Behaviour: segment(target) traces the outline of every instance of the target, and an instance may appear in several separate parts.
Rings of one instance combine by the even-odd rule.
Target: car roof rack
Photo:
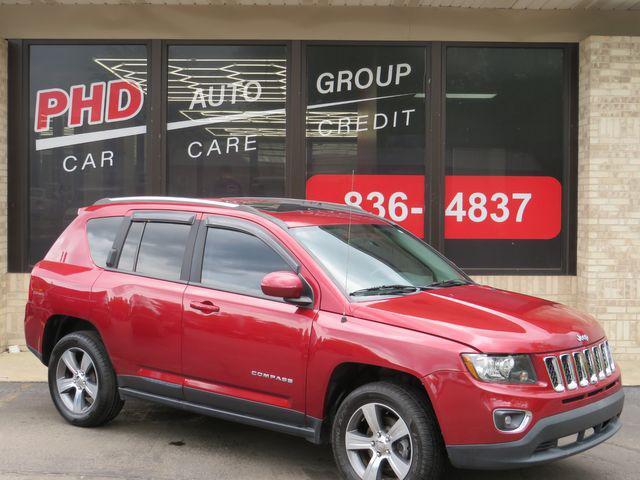
[[[187,197],[159,196],[128,196],[124,197],[110,197],[97,200],[93,205],[97,206],[121,203],[137,203],[135,202],[189,204],[230,208],[248,212],[266,219],[286,230],[290,227],[285,222],[273,215],[275,213],[280,213],[304,210],[319,210],[343,212],[378,217],[360,207],[328,202],[288,198],[268,197],[227,197],[216,200]]]
[[[227,201],[242,206],[247,206],[267,212],[280,213],[291,211],[308,210],[326,210],[350,213],[354,213],[362,215],[373,215],[366,211],[359,206],[342,204],[330,202],[301,199],[276,197],[227,197],[220,200]]]
[[[239,204],[227,201],[223,201],[186,197],[158,196],[128,196],[126,197],[117,197],[103,198],[96,201],[93,205],[105,205],[119,203],[133,203],[137,202],[164,203],[184,203],[205,205],[212,206],[232,208],[237,208],[241,206]]]

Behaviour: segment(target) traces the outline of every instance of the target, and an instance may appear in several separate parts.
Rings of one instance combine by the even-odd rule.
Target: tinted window
[[[307,169],[306,196],[310,199],[358,205],[367,210],[398,222],[417,236],[425,237],[425,179],[426,117],[428,98],[426,61],[428,49],[417,46],[364,45],[312,45],[307,48],[307,86],[306,133]],[[406,213],[398,203],[406,204]]]
[[[260,285],[263,278],[266,274],[276,271],[291,270],[290,266],[269,246],[253,235],[233,230],[217,228],[209,228],[207,233],[202,270],[202,283],[217,289],[257,296],[263,296]]]
[[[167,134],[168,192],[173,195],[205,197],[255,195],[266,196],[279,196],[284,194],[286,121],[287,51],[285,46],[271,45],[173,45],[168,47],[167,84]]]
[[[29,47],[30,59],[29,96],[29,200],[27,204],[29,219],[28,255],[30,265],[40,260],[56,238],[76,216],[78,208],[91,204],[100,198],[142,194],[150,182],[147,168],[152,158],[145,151],[147,68],[147,53],[145,45],[52,45],[33,45]],[[115,99],[122,100],[118,106]]]
[[[95,264],[102,267],[106,267],[106,261],[120,227],[123,217],[108,217],[89,220],[86,228],[88,241],[92,258]]]
[[[307,84],[308,94],[307,117],[307,169],[309,177],[320,174],[349,174],[355,169],[357,174],[424,174],[425,122],[426,89],[425,82],[426,64],[426,50],[422,47],[400,46],[344,46],[314,45],[307,48]]]
[[[179,280],[188,237],[191,229],[191,225],[165,223],[146,223],[138,255],[135,271],[150,276],[172,280]]]
[[[464,268],[484,269],[535,268],[561,268],[563,238],[566,233],[562,231],[562,188],[566,164],[569,122],[566,104],[564,49],[560,48],[449,47],[446,52],[446,109],[445,254]]]
[[[136,257],[145,224],[140,222],[135,222],[130,225],[128,233],[120,255],[120,259],[118,265],[119,270],[133,271],[135,266]]]

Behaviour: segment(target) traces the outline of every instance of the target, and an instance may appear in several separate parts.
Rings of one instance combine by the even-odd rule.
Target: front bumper
[[[452,465],[458,468],[479,469],[510,469],[536,465],[564,458],[582,452],[603,442],[615,434],[622,427],[619,418],[623,408],[624,392],[620,390],[615,393],[594,403],[572,410],[538,420],[525,436],[518,441],[490,444],[462,445],[446,446]],[[558,447],[557,439],[576,434],[576,440]],[[594,433],[583,438],[579,433],[594,427]]]

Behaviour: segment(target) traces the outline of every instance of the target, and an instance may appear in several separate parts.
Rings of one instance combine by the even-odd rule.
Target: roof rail
[[[156,196],[131,196],[127,197],[122,197],[104,198],[96,201],[93,205],[105,205],[117,203],[132,203],[139,202],[162,203],[187,203],[221,207],[236,208],[240,206],[239,204],[226,201],[220,201],[203,199],[186,197]]]
[[[111,204],[144,202],[155,203],[185,203],[199,205],[231,208],[251,213],[266,219],[287,231],[288,227],[285,222],[269,214],[270,209],[260,207],[272,204],[283,206],[294,206],[311,209],[340,211],[379,218],[378,216],[366,211],[358,206],[319,201],[288,198],[266,197],[229,197],[215,200],[187,197],[157,196],[130,196],[126,197],[120,197],[104,198],[96,201],[93,205],[107,205]],[[282,212],[287,210],[277,208],[272,212]]]
[[[270,215],[264,213],[250,205],[246,205],[234,202],[228,199],[214,200],[186,197],[156,196],[131,196],[129,197],[124,197],[104,198],[97,201],[92,205],[105,205],[119,203],[152,202],[163,203],[186,203],[198,205],[222,207],[231,208],[251,213],[266,219],[286,230],[288,227],[286,223]]]
[[[261,205],[271,203],[285,205],[291,205],[306,208],[322,210],[329,210],[355,213],[365,215],[371,214],[358,205],[349,205],[331,202],[292,198],[272,197],[228,197],[221,200],[228,201],[232,203],[236,202],[241,206],[250,206],[259,210]]]

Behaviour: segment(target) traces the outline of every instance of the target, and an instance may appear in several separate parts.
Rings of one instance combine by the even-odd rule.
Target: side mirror
[[[261,289],[264,294],[270,296],[283,298],[287,302],[299,305],[310,305],[311,299],[307,297],[303,297],[304,286],[302,281],[297,274],[289,271],[276,271],[268,274],[264,277],[261,283]]]

